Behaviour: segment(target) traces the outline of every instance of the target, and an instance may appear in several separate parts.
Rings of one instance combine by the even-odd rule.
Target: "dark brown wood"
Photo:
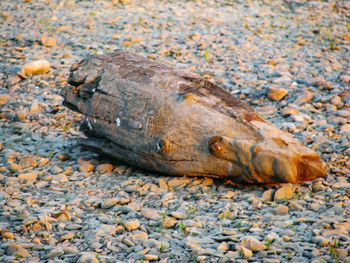
[[[64,89],[65,104],[70,108],[83,114],[84,118],[81,128],[88,138],[82,142],[107,154],[141,168],[173,175],[202,176],[226,179],[242,183],[272,183],[287,182],[296,183],[326,175],[325,165],[317,154],[303,145],[289,134],[283,132],[271,124],[265,121],[247,104],[232,96],[229,92],[194,74],[175,69],[130,53],[115,52],[108,55],[90,57],[72,66],[68,82],[72,85]]]

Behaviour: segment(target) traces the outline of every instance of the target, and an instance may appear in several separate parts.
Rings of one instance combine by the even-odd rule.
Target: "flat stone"
[[[49,163],[50,159],[48,158],[41,158],[39,162],[39,166],[41,167],[45,166]]]
[[[350,135],[350,124],[346,124],[342,125],[342,126],[340,130],[341,133],[345,133]]]
[[[266,246],[261,242],[254,237],[250,236],[246,236],[248,237],[243,237],[240,243],[240,245],[254,252],[257,251],[265,250],[266,248]]]
[[[301,210],[303,209],[302,204],[301,206],[298,202],[294,201],[290,201],[289,204],[289,208],[292,210]]]
[[[53,258],[61,256],[65,253],[64,252],[62,248],[54,248],[54,249],[50,251],[47,255],[47,258]]]
[[[329,245],[330,241],[330,240],[325,238],[321,236],[316,236],[312,238],[312,241],[318,245],[322,247],[325,247]]]
[[[209,186],[213,184],[214,182],[215,181],[211,178],[204,178],[201,184],[201,186]]]
[[[227,191],[226,193],[221,196],[221,198],[228,199],[233,199],[236,195],[237,197],[237,193],[233,191]]]
[[[269,189],[265,191],[264,191],[261,197],[262,200],[267,201],[273,201],[274,195],[276,190],[274,189]]]
[[[320,204],[318,202],[314,202],[309,205],[309,209],[315,212],[317,212],[320,208]]]
[[[273,211],[274,214],[277,215],[284,215],[288,214],[289,210],[287,206],[283,205],[278,205]]]
[[[141,209],[141,205],[140,203],[132,202],[128,204],[128,207],[136,212],[139,212]]]
[[[271,242],[272,242],[278,239],[279,237],[280,236],[276,233],[272,232],[273,233],[270,233],[266,236],[264,240]]]
[[[74,238],[75,235],[74,232],[68,232],[68,233],[60,237],[60,238],[62,241],[66,240],[70,240]]]
[[[301,105],[309,102],[313,99],[314,95],[315,94],[311,91],[307,89],[304,89],[302,93],[294,102],[294,104],[299,105]]]
[[[249,258],[253,256],[253,252],[249,249],[241,245],[239,246],[237,246],[237,250],[242,257],[245,258]]]
[[[136,245],[128,238],[124,238],[122,241],[123,243],[129,247],[133,247]]]
[[[14,238],[14,234],[12,232],[8,231],[3,231],[2,234],[2,238],[6,240],[13,240]]]
[[[146,218],[147,219],[157,221],[161,219],[161,217],[157,211],[157,210],[149,208],[142,208],[141,211],[142,216]]]
[[[19,165],[23,168],[21,169],[30,168],[34,168],[38,166],[38,164],[36,160],[32,157],[30,156],[26,156],[28,157],[24,157],[19,161]]]
[[[284,108],[280,111],[282,116],[286,117],[288,116],[295,115],[299,114],[299,111],[296,109],[292,107],[286,107]]]
[[[284,242],[289,242],[291,239],[292,238],[286,235],[285,234],[282,238]]]
[[[52,181],[50,182],[55,183],[64,183],[69,181],[68,177],[65,174],[61,173],[63,174],[58,174],[53,176],[52,179]]]
[[[119,204],[119,199],[117,198],[108,198],[110,199],[103,200],[101,204],[101,208],[104,209],[108,209],[118,204]]]
[[[350,118],[350,110],[338,110],[336,113],[336,115],[344,118]]]
[[[96,172],[104,174],[102,173],[110,173],[112,172],[114,168],[112,164],[101,164],[97,166],[95,170],[96,170]]]
[[[180,186],[185,186],[189,184],[190,182],[191,184],[192,179],[188,178],[176,178],[172,179],[167,183],[169,187],[174,188]]]
[[[75,254],[79,253],[79,251],[77,247],[75,246],[66,246],[62,248],[64,249],[63,250],[65,254]]]
[[[91,252],[84,252],[80,257],[77,262],[78,263],[99,263],[99,260],[97,258],[95,253]]]
[[[158,260],[159,257],[157,256],[159,255],[147,254],[145,256],[144,254],[144,259],[150,261],[154,261]]]
[[[350,221],[345,222],[335,223],[334,226],[335,229],[340,229],[345,231],[343,232],[350,231]]]
[[[273,83],[280,84],[289,84],[291,82],[291,78],[287,75],[282,75],[282,76],[274,80],[273,79]]]
[[[348,255],[349,254],[348,249],[342,248],[338,248],[336,251],[338,257],[341,258],[346,258]]]
[[[238,251],[228,251],[225,255],[227,258],[232,259],[237,259],[241,257],[240,255],[243,255],[243,252],[242,254]],[[248,255],[249,257],[249,254]]]
[[[276,259],[267,258],[269,259],[264,259],[264,263],[280,263],[280,260]]]
[[[350,75],[341,75],[340,78],[344,83],[350,83]]]
[[[22,79],[21,77],[16,74],[12,74],[8,76],[6,83],[8,87],[11,87],[15,85],[21,81]]]
[[[66,226],[66,229],[71,230],[79,230],[83,228],[83,226],[79,224],[74,223],[72,224],[68,224],[70,225]]]
[[[334,183],[332,186],[332,188],[337,189],[346,188],[350,189],[350,182],[336,182],[338,183]]]
[[[8,199],[6,203],[8,206],[13,208],[18,209],[23,205],[21,201],[17,199]]]
[[[223,242],[218,246],[217,250],[218,250],[222,252],[227,252],[229,249],[228,243],[227,242]]]
[[[0,106],[2,106],[6,105],[9,100],[10,100],[10,96],[7,94],[0,94]]]
[[[43,110],[43,108],[41,104],[36,101],[35,101],[31,104],[30,109],[30,113],[41,113]]]
[[[182,211],[173,211],[175,212],[171,212],[170,214],[177,219],[182,219],[180,220],[186,219],[188,218],[188,214],[186,212]]]
[[[52,47],[56,46],[57,42],[57,38],[53,36],[43,36],[40,41],[41,45],[45,46],[46,47]]]
[[[25,181],[29,183],[33,183],[37,178],[38,176],[38,172],[31,172],[27,173],[19,174],[18,178],[19,178],[20,181]]]
[[[46,60],[38,60],[26,64],[23,66],[20,74],[24,76],[25,77],[33,75],[37,75],[47,73],[49,70],[50,72],[50,63]]]
[[[137,240],[144,240],[148,239],[148,234],[146,232],[137,230],[135,232],[134,230],[130,236],[134,241]]]
[[[56,216],[57,221],[61,222],[70,221],[71,219],[71,217],[68,211],[63,211],[58,214]]]
[[[94,170],[94,165],[87,161],[81,161],[79,165],[79,170],[82,172],[93,172]]]
[[[274,201],[287,200],[292,199],[294,195],[294,187],[291,185],[285,185],[276,190],[275,194],[274,195]]]
[[[15,254],[16,257],[21,258],[25,258],[30,257],[32,256],[30,252],[26,249],[22,247],[21,247],[17,249],[14,254]]]
[[[208,257],[206,256],[197,256],[196,261],[199,262],[205,262],[206,261]]]
[[[337,96],[333,96],[330,101],[331,103],[332,104],[336,106],[340,106],[342,104],[342,100],[340,96],[336,95]]]
[[[174,227],[176,225],[177,221],[175,218],[171,217],[165,217],[164,220],[162,220],[161,226],[164,228],[168,228],[166,229]]]
[[[23,222],[23,225],[26,226],[27,226],[34,223],[38,221],[38,219],[36,217],[30,216],[26,218],[25,218]]]
[[[126,222],[125,221],[124,226],[127,230],[127,231],[131,231],[135,230],[139,228],[141,224],[140,224],[139,220],[130,220]]]
[[[315,78],[311,81],[311,85],[315,86],[316,87],[320,87],[318,88],[332,90],[333,88],[333,87],[332,83],[320,77],[316,78]]]
[[[12,172],[16,172],[23,169],[22,168],[20,165],[19,165],[15,163],[10,163],[10,169]]]
[[[299,113],[300,114],[292,115],[291,119],[295,122],[301,122],[299,123],[310,122],[312,120],[309,116],[305,114]]]
[[[288,90],[286,89],[273,86],[274,87],[270,87],[270,88],[267,95],[269,99],[273,100],[274,101],[279,101],[283,99],[288,93]]]
[[[315,192],[323,191],[323,190],[327,189],[327,187],[323,185],[322,181],[318,180],[319,181],[314,182],[312,186],[312,190]]]

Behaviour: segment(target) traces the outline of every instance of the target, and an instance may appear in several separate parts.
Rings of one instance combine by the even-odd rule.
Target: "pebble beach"
[[[326,1],[220,0],[166,1],[100,0],[90,1],[68,0],[2,0],[0,4],[0,262],[77,262],[81,263],[116,262],[121,263],[253,262],[276,263],[283,262],[350,263],[350,21],[350,4],[346,1]],[[300,140],[304,145],[317,152],[328,165],[328,176],[300,184],[262,185],[241,186],[231,182],[199,177],[174,177],[145,171],[83,147],[78,139],[84,136],[79,130],[81,115],[63,106],[62,88],[66,86],[70,65],[88,56],[110,53],[113,49],[136,53],[171,66],[196,73],[226,89],[253,107],[262,117]]]

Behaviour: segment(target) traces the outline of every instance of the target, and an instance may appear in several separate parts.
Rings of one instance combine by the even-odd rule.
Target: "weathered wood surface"
[[[65,104],[70,108],[83,114],[84,118],[81,127],[88,139],[83,140],[83,144],[96,148],[107,154],[141,168],[173,175],[204,176],[227,179],[240,183],[275,183],[286,182],[297,183],[326,175],[325,165],[317,154],[303,145],[296,139],[262,119],[250,106],[234,97],[228,92],[194,74],[175,69],[130,53],[115,52],[108,55],[90,57],[72,65],[68,82],[72,85],[64,89]]]

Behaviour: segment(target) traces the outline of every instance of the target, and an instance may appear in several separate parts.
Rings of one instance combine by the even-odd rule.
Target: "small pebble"
[[[5,231],[2,233],[2,237],[3,239],[12,240],[14,239],[14,236],[12,232],[8,231]]]
[[[22,68],[21,73],[21,75],[25,76],[25,77],[33,75],[37,75],[47,73],[49,70],[50,72],[50,64],[48,61],[44,60],[37,60],[24,65]]]
[[[274,86],[270,88],[268,92],[268,98],[274,101],[279,101],[283,99],[288,93],[288,90],[283,88],[275,87]]]
[[[62,256],[64,253],[63,249],[61,248],[54,248],[54,249],[50,251],[47,255],[48,258],[53,258]]]
[[[104,174],[102,173],[110,173],[112,172],[114,168],[112,164],[101,164],[96,167],[96,172]]]
[[[161,226],[164,228],[171,228],[175,226],[177,222],[177,220],[172,217],[165,217],[164,220],[162,220]]]
[[[248,237],[244,237],[240,243],[240,245],[254,252],[254,251],[258,251],[265,250],[266,248],[266,246],[261,242],[254,237],[250,236],[246,236]]]
[[[74,232],[70,232],[66,234],[60,237],[60,238],[63,242],[65,240],[69,240],[73,239],[75,235]]]
[[[141,224],[140,224],[139,220],[131,220],[129,221],[128,221],[124,223],[124,227],[129,231],[131,231],[135,230],[139,228]]]
[[[284,205],[280,205],[276,207],[273,211],[274,214],[277,215],[284,215],[288,214],[289,210],[287,206]]]
[[[239,252],[243,258],[251,258],[253,256],[253,252],[249,249],[243,246],[238,246],[237,251],[239,251]]]
[[[301,105],[309,102],[313,99],[314,95],[315,94],[311,91],[307,89],[304,89],[302,93],[294,102],[294,104],[299,105]]]
[[[27,173],[19,174],[18,177],[20,181],[24,181],[29,183],[33,183],[38,177],[38,172],[31,172]]]
[[[218,247],[217,249],[222,252],[227,252],[229,250],[229,246],[228,246],[227,242],[222,242]]]
[[[261,198],[265,201],[273,201],[274,195],[276,190],[274,189],[269,189],[265,191],[264,191]]]
[[[350,136],[350,124],[346,124],[342,125],[342,126],[340,130],[341,133],[349,134]]]
[[[99,263],[99,260],[97,258],[95,253],[91,252],[84,252],[79,258],[77,262],[78,263]]]
[[[43,36],[40,41],[41,44],[46,47],[52,47],[56,46],[57,42],[57,41],[56,37],[48,36]]]
[[[287,200],[292,199],[294,195],[294,187],[291,185],[285,185],[287,186],[283,186],[276,190],[275,194],[274,195],[274,201]]]
[[[94,165],[89,162],[85,161],[82,161],[79,166],[79,170],[82,172],[87,172],[85,173],[93,172],[94,170]]]
[[[161,219],[161,217],[158,212],[154,209],[148,208],[142,208],[141,211],[142,216],[146,218],[147,219],[157,221]]]
[[[27,258],[32,256],[30,252],[26,249],[21,247],[17,249],[15,253],[15,256],[19,258]]]
[[[150,261],[157,261],[159,259],[158,255],[146,254],[145,256],[144,254],[144,259]]]

